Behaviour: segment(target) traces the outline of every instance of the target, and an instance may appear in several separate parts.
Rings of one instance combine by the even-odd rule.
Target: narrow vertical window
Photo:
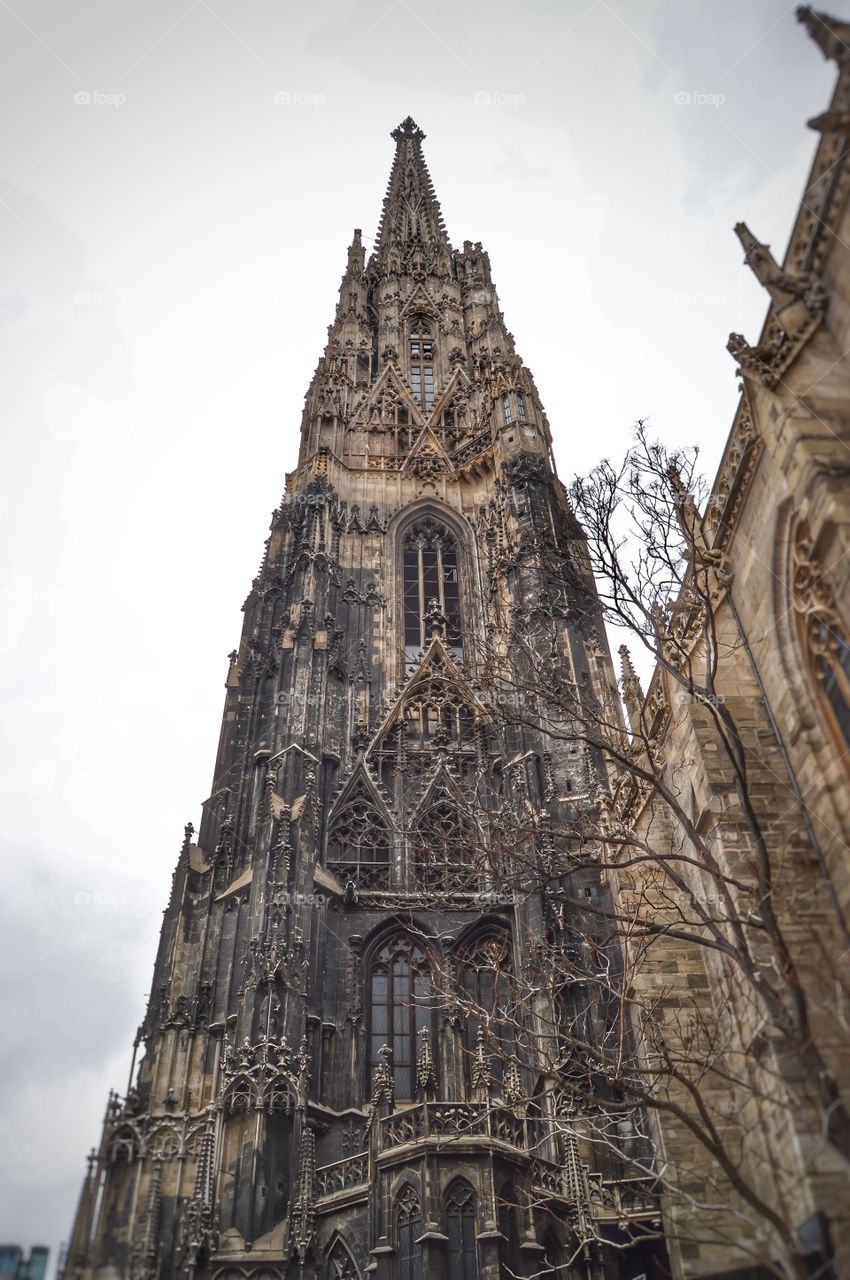
[[[395,1096],[400,1101],[412,1101],[416,1096],[416,1061],[419,1031],[425,1026],[431,1031],[431,985],[424,951],[407,936],[399,935],[386,944],[375,957],[370,974],[369,1009],[370,1063],[372,1073],[380,1061],[380,1050],[386,1044],[392,1048]]]
[[[422,1248],[419,1238],[422,1232],[421,1209],[419,1199],[411,1186],[404,1189],[399,1197],[396,1209],[397,1253],[397,1280],[423,1280],[423,1265]]]
[[[414,669],[419,652],[425,648],[430,638],[427,621],[427,614],[435,602],[446,618],[445,639],[448,649],[458,659],[462,658],[459,573],[457,549],[454,539],[448,531],[429,520],[409,532],[405,540],[403,556],[403,595],[405,664],[408,674]]]
[[[508,1064],[514,1061],[516,1054],[512,989],[510,940],[503,932],[478,937],[459,954],[456,962],[463,1003],[471,1014],[464,1023],[464,1044],[468,1083],[471,1090],[477,1046],[477,1027],[486,1024],[489,1028],[486,1048],[492,1081],[496,1089],[500,1090]]]
[[[362,785],[358,785],[349,795],[343,807],[334,817],[328,837],[327,854],[327,866],[343,884],[353,883],[361,888],[384,890],[389,889],[390,861],[390,833],[374,806],[372,799]]]
[[[414,399],[426,413],[430,413],[434,403],[434,343],[428,322],[421,317],[414,321],[410,336],[409,346],[411,387]]]
[[[510,401],[510,397],[506,394],[502,396],[502,406],[505,425],[512,423],[512,413]]]
[[[527,417],[524,396],[522,392],[517,392],[516,398],[517,400],[517,410],[518,420],[521,422],[525,422]]]
[[[520,1274],[519,1230],[517,1218],[517,1197],[514,1183],[508,1183],[502,1187],[497,1204],[497,1225],[502,1237],[499,1243],[499,1260],[503,1274],[514,1275]]]
[[[446,1197],[446,1223],[448,1263],[448,1280],[477,1280],[477,1264],[474,1197],[471,1187],[462,1180],[452,1184]]]

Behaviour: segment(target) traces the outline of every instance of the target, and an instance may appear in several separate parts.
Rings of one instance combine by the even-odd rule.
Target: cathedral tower
[[[532,377],[513,347],[481,244],[450,245],[422,152],[423,133],[409,117],[394,130],[395,154],[375,245],[369,260],[355,230],[328,339],[306,397],[299,453],[247,599],[240,647],[232,654],[214,779],[197,834],[188,825],[164,921],[136,1079],[126,1098],[109,1097],[100,1147],[91,1156],[64,1273],[65,1280],[95,1277],[340,1280],[495,1280],[502,1275],[592,1277],[661,1274],[646,1241],[624,1251],[623,1217],[657,1227],[658,1207],[610,1152],[604,1166],[546,1125],[553,1101],[510,1013],[512,981],[548,928],[543,901],[495,892],[489,865],[500,842],[492,820],[498,797],[520,796],[537,839],[571,806],[591,805],[601,780],[596,761],[578,749],[555,751],[528,727],[500,728],[487,660],[515,615],[557,597],[561,674],[607,698],[616,689],[580,530],[554,472],[548,424]],[[465,995],[488,1017],[465,1016]]]

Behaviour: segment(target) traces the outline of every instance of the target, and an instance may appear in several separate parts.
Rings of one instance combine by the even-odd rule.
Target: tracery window
[[[516,396],[517,402],[517,408],[518,420],[522,422],[526,421],[527,416],[524,396],[522,392],[518,391]]]
[[[510,425],[512,421],[512,412],[509,394],[504,394],[502,397],[502,405],[504,421],[506,425]]]
[[[472,823],[466,819],[455,802],[447,797],[442,797],[427,808],[418,821],[413,836],[413,863],[415,880],[421,889],[434,892],[473,892],[480,885],[480,844]]]
[[[484,1043],[489,1074],[494,1086],[499,1089],[509,1066],[515,1058],[515,1013],[512,992],[512,962],[510,939],[502,930],[477,937],[461,950],[457,957],[456,966],[463,1007],[470,1013],[463,1021],[464,1045],[468,1084],[473,1086],[479,1045],[478,1028],[486,1025],[487,1031]]]
[[[375,807],[374,800],[365,787],[359,786],[352,791],[339,814],[335,817],[328,836],[327,866],[330,871],[344,884],[352,882],[360,888],[381,890],[389,888],[390,870],[390,832]]]
[[[424,317],[419,317],[414,320],[410,335],[409,345],[411,378],[411,387],[414,398],[425,413],[430,413],[434,403],[434,344],[429,321]]]
[[[419,1031],[424,1028],[432,1029],[432,1009],[434,1004],[430,969],[425,949],[407,934],[397,934],[383,945],[372,961],[369,977],[369,1019],[370,1073],[381,1063],[380,1050],[385,1045],[392,1047],[395,1096],[397,1100],[412,1101],[416,1096],[416,1063]]]
[[[421,688],[421,695],[410,699],[405,706],[404,719],[405,736],[408,748],[427,749],[431,747],[439,730],[446,741],[456,745],[471,745],[474,737],[474,719],[470,707],[444,682],[434,681]]]
[[[360,1280],[357,1268],[349,1252],[341,1242],[337,1242],[329,1257],[327,1270],[328,1280]]]
[[[411,1186],[407,1185],[399,1196],[396,1207],[397,1261],[397,1280],[423,1280],[423,1263],[422,1248],[419,1238],[422,1232],[421,1208],[419,1198]]]
[[[468,1183],[459,1179],[451,1184],[445,1198],[446,1231],[448,1238],[448,1280],[477,1280],[477,1262],[474,1194]]]
[[[405,661],[408,673],[415,667],[417,655],[426,645],[429,635],[429,626],[426,616],[435,603],[445,618],[445,636],[447,647],[457,658],[462,658],[458,556],[456,542],[450,532],[433,521],[426,520],[409,531],[404,540],[403,563],[403,586]]]
[[[817,689],[822,709],[834,732],[840,738],[842,749],[850,748],[850,642],[837,607],[834,591],[817,558],[808,525],[805,521],[799,521],[792,544],[791,595],[801,644],[808,669]]]

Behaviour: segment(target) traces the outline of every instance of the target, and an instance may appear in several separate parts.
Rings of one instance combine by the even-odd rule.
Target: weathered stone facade
[[[162,931],[136,1086],[126,1098],[110,1098],[100,1148],[92,1154],[64,1277],[210,1275],[225,1280],[266,1280],[270,1276],[416,1278],[530,1275],[565,1265],[575,1247],[576,1214],[596,1224],[597,1241],[580,1249],[575,1275],[619,1276],[623,1219],[657,1224],[658,1207],[641,1179],[572,1150],[568,1164],[541,1107],[532,1121],[523,1099],[535,1094],[534,1064],[492,1062],[489,1046],[452,1004],[453,983],[484,989],[495,966],[509,979],[543,931],[541,898],[519,901],[493,891],[485,853],[498,839],[489,826],[490,799],[517,773],[556,819],[557,794],[590,799],[599,772],[587,754],[550,757],[539,734],[501,731],[490,709],[484,655],[490,637],[559,573],[565,590],[564,661],[580,678],[593,656],[610,667],[575,524],[552,466],[549,427],[532,377],[513,348],[481,244],[450,247],[422,154],[422,131],[408,118],[394,132],[396,151],[374,253],[368,262],[356,230],[326,348],[306,397],[299,454],[247,601],[241,644],[231,657],[219,753],[197,840],[188,826]],[[660,1247],[653,1240],[629,1250],[629,1273],[651,1272]],[[498,989],[489,996],[498,1021]]]
[[[776,928],[756,916],[745,947],[771,965],[770,977],[806,1030],[794,1053],[756,990],[723,955],[673,937],[660,940],[639,975],[643,998],[663,989],[671,1040],[700,1019],[724,1066],[700,1077],[700,1100],[719,1129],[735,1174],[763,1198],[764,1213],[753,1213],[687,1126],[669,1115],[654,1116],[656,1145],[685,1194],[665,1196],[665,1221],[674,1275],[708,1276],[777,1262],[777,1240],[768,1213],[824,1268],[817,1275],[850,1275],[850,1203],[846,1133],[826,1141],[825,1126],[834,1117],[838,1128],[850,1095],[850,1036],[845,1014],[850,955],[850,777],[850,376],[850,203],[850,26],[803,9],[797,15],[840,74],[830,108],[810,124],[822,136],[782,266],[742,223],[736,229],[749,267],[770,296],[768,316],[755,347],[733,333],[728,345],[739,366],[741,398],[717,477],[694,534],[695,558],[713,578],[716,696],[738,731],[746,778],[739,788],[710,705],[685,695],[678,677],[659,666],[643,702],[627,657],[623,680],[664,782],[682,796],[687,819],[711,844],[724,874],[741,882],[735,910],[750,910],[753,826],[767,834],[769,897]],[[616,898],[625,909],[670,920],[681,929],[694,919],[692,895],[704,905],[718,883],[697,866],[686,876],[687,890],[656,880],[650,892],[639,874],[614,875]],[[700,857],[693,840],[649,788],[630,814],[636,830],[661,845]],[[694,1117],[694,1098],[667,1080],[668,1097]],[[787,963],[776,968],[774,938],[787,948]],[[705,647],[697,636],[692,647],[696,666]],[[742,796],[753,804],[753,822],[746,814]],[[803,1274],[815,1273],[815,1262],[802,1262]]]
[[[742,376],[742,398],[709,502],[701,516],[683,494],[680,511],[694,533],[694,570],[708,581],[717,672],[712,686],[739,738],[747,785],[729,767],[710,705],[682,695],[673,657],[656,671],[645,699],[627,657],[621,682],[636,760],[657,769],[661,792],[619,776],[585,731],[547,733],[530,718],[500,714],[492,667],[518,620],[544,612],[555,640],[553,676],[607,708],[615,736],[624,734],[586,543],[554,472],[548,424],[533,380],[512,346],[481,244],[451,249],[421,152],[422,133],[410,118],[394,131],[396,150],[375,249],[368,261],[356,230],[327,344],[306,398],[299,453],[247,600],[240,648],[232,654],[214,783],[197,834],[187,826],[162,933],[136,1083],[126,1098],[111,1097],[83,1189],[63,1280],[208,1276],[217,1280],[494,1279],[502,1276],[687,1277],[772,1275],[783,1233],[800,1241],[800,1259],[835,1255],[821,1275],[850,1275],[850,1213],[840,1116],[850,1097],[847,1015],[850,803],[850,463],[850,207],[850,26],[801,11],[802,20],[840,73],[808,185],[782,268],[741,224],[746,261],[771,298],[759,344],[729,339]],[[618,926],[622,1008],[651,1009],[668,1047],[684,1048],[690,1072],[657,1072],[651,1147],[623,1125],[623,1150],[586,1143],[574,1102],[563,1124],[565,1056],[553,1050],[554,1082],[533,1049],[557,1023],[542,985],[517,1015],[508,993],[559,953],[554,934],[582,933],[581,905]],[[773,963],[751,908],[748,860],[753,830],[768,832],[771,904],[808,1021],[802,1053],[788,1054],[754,976],[693,938],[719,880],[732,894],[721,926],[745,933],[744,954]],[[559,886],[558,926],[541,885],[505,893],[516,835],[502,825],[505,812],[525,815],[536,860]],[[590,847],[621,822],[653,852],[641,865],[619,866]],[[699,1108],[720,1133],[718,1159],[689,1123]],[[632,964],[631,925],[646,925],[654,940]],[[553,867],[576,831],[588,849]],[[524,1045],[515,1028],[525,1017],[538,1028]],[[678,812],[663,803],[663,786],[682,798]],[[634,1036],[646,1063],[657,1050]]]

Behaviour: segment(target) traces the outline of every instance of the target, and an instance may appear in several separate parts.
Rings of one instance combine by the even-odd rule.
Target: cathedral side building
[[[796,15],[838,74],[831,104],[809,124],[821,137],[782,264],[743,222],[735,226],[747,267],[767,293],[768,313],[757,342],[732,333],[728,346],[737,364],[742,394],[714,484],[701,515],[687,494],[681,494],[681,517],[713,617],[701,636],[682,644],[687,625],[674,611],[659,627],[657,650],[663,657],[644,698],[626,654],[622,682],[633,726],[655,760],[659,778],[682,799],[680,817],[662,814],[669,829],[659,838],[660,797],[646,795],[628,811],[637,834],[694,857],[696,870],[681,883],[665,882],[663,907],[680,922],[694,922],[693,901],[748,931],[737,956],[756,961],[748,980],[720,954],[670,936],[638,978],[644,997],[661,981],[681,1049],[697,1018],[723,1069],[697,1070],[689,1077],[718,1139],[718,1159],[672,1114],[655,1120],[656,1151],[675,1171],[664,1200],[667,1238],[675,1275],[762,1274],[843,1276],[850,1273],[850,1127],[850,1037],[845,1015],[850,967],[850,382],[848,375],[850,271],[850,25],[804,8]],[[717,664],[708,697],[687,696],[686,662],[667,663],[669,640],[698,667],[709,649]],[[617,900],[625,910],[653,914],[653,900],[639,874],[614,874]],[[720,913],[715,896],[720,876],[705,876],[704,851],[714,853],[733,896]],[[670,1085],[668,1096],[693,1123],[696,1098]],[[778,1263],[777,1231],[799,1250],[798,1263]],[[756,1209],[732,1188],[737,1178],[761,1202]],[[738,736],[731,752],[723,747],[724,723]],[[753,833],[764,840],[764,859],[754,848]]]

